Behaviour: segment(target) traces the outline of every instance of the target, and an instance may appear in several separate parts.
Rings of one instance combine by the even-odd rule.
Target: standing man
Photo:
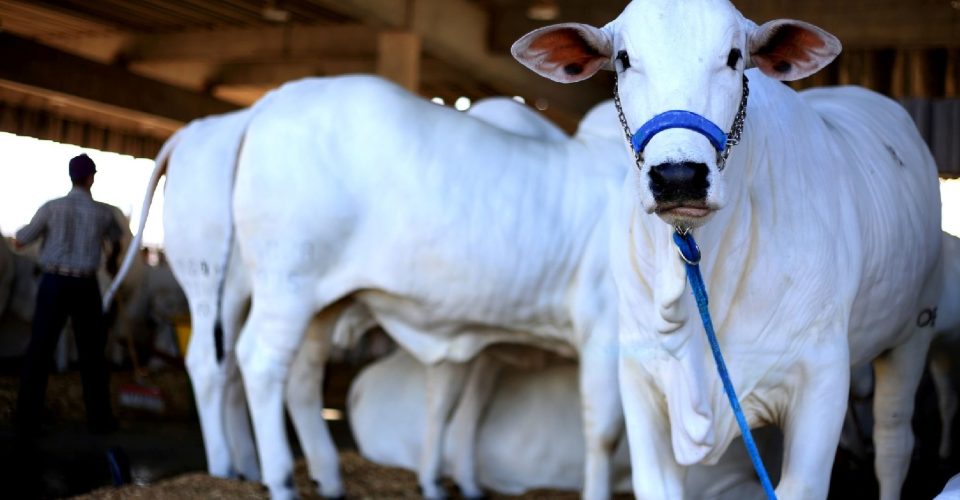
[[[38,434],[52,356],[67,319],[71,318],[80,360],[84,399],[89,429],[97,433],[111,432],[117,425],[110,406],[109,377],[105,360],[106,326],[101,307],[101,297],[96,273],[101,261],[103,243],[109,244],[108,271],[115,273],[122,232],[109,205],[94,201],[90,191],[96,171],[94,162],[84,153],[69,160],[69,174],[74,186],[65,197],[52,200],[42,205],[29,224],[18,231],[15,236],[18,248],[43,237],[38,261],[43,271],[37,295],[30,342],[24,359],[17,404],[16,424],[18,434],[29,437]]]

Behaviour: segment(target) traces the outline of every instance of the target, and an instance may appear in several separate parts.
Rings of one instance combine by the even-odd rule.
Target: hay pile
[[[86,500],[106,500],[149,499],[153,500],[208,499],[265,499],[269,497],[265,488],[259,484],[214,478],[202,473],[189,473],[145,486],[131,485],[119,488],[105,487],[76,498]],[[420,499],[415,473],[404,470],[380,466],[366,460],[353,451],[341,452],[341,468],[346,484],[348,498],[359,500],[404,499]],[[308,477],[304,462],[300,460],[296,465],[295,482],[301,498],[308,499],[319,498]],[[580,496],[572,492],[536,491],[520,496],[490,495],[492,499],[518,498],[523,499],[575,500]],[[448,490],[453,494],[452,498],[459,498],[448,483]],[[632,498],[629,496],[618,496],[617,498]]]

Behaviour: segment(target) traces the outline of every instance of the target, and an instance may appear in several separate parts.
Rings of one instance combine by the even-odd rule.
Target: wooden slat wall
[[[60,115],[44,110],[7,104],[0,101],[0,131],[26,136],[65,143],[144,158],[154,158],[164,141],[160,138],[107,128]]]

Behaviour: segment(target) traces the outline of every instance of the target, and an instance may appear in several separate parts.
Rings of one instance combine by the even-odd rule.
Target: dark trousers
[[[88,422],[91,427],[109,425],[113,418],[109,395],[109,378],[104,354],[106,339],[106,325],[101,309],[101,297],[96,278],[81,278],[45,273],[40,281],[32,327],[32,335],[23,362],[17,406],[16,424],[21,431],[28,432],[37,430],[43,409],[52,356],[67,319],[71,319],[80,360],[84,399]]]

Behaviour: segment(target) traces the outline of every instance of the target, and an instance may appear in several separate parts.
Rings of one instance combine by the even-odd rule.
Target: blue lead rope
[[[686,265],[686,273],[691,286],[721,380],[742,435],[745,446],[768,499],[775,500],[776,496],[774,490],[759,453],[747,423],[721,353],[719,344],[712,323],[708,307],[708,298],[699,266],[701,255],[700,251],[695,241],[690,233],[677,230],[672,236]]]

